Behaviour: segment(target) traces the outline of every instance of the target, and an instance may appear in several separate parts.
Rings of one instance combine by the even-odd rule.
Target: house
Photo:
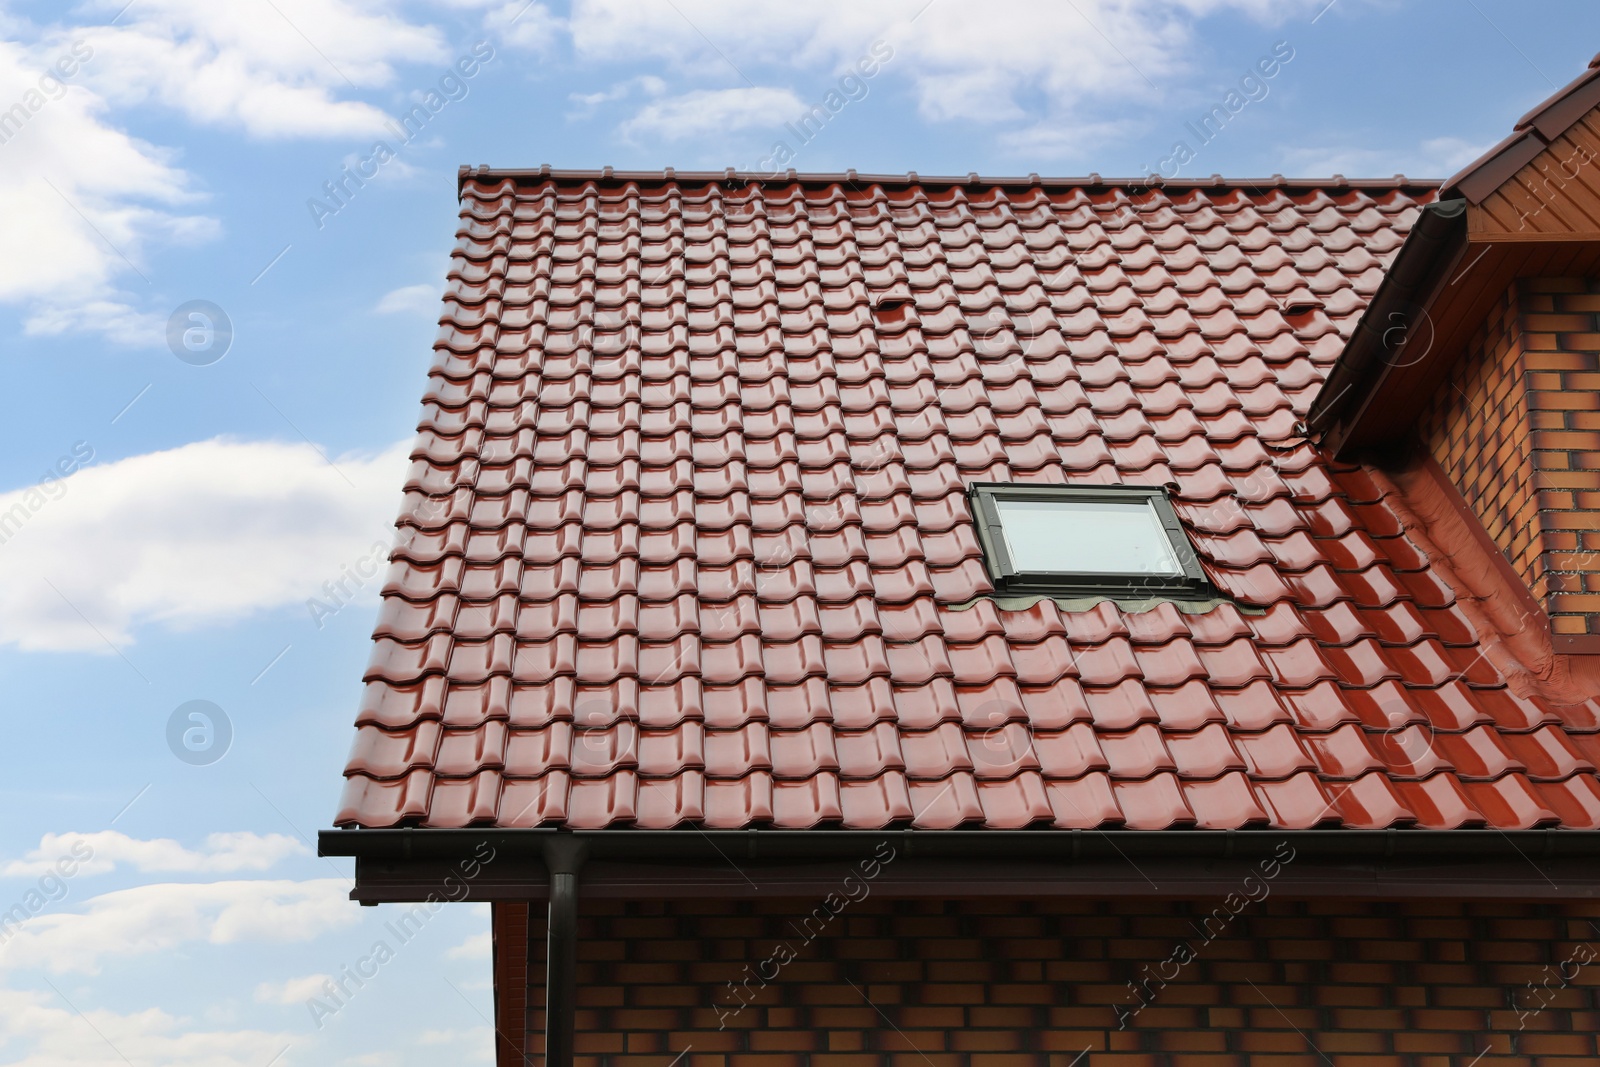
[[[462,169],[460,232],[365,690],[342,805],[320,851],[355,858],[359,902],[491,901],[499,1064],[737,1067],[1446,1067],[1600,1063],[1600,862],[1600,113],[1600,68],[1592,68],[1451,181],[1010,179],[586,172]]]

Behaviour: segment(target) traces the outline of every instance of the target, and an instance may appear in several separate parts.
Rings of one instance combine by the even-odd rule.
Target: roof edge
[[[1441,190],[1441,198],[1458,193],[1475,204],[1480,203],[1584,116],[1600,106],[1600,55],[1596,55],[1584,72],[1525,113],[1513,126],[1513,132],[1447,180]]]
[[[598,169],[558,169],[546,164],[536,168],[498,168],[483,164],[475,167],[462,164],[458,171],[458,196],[468,180],[483,182],[510,180],[519,184],[543,181],[572,182],[664,182],[827,185],[864,183],[899,186],[1063,187],[1119,189],[1236,189],[1250,191],[1277,189],[1310,190],[1403,189],[1434,190],[1444,183],[1439,179],[1413,179],[1399,173],[1390,178],[1350,179],[1338,174],[1325,178],[1287,178],[1278,173],[1266,178],[1228,178],[1215,174],[1202,178],[1164,178],[1158,175],[1121,178],[1091,174],[1079,177],[1042,177],[1035,172],[1025,176],[981,176],[974,172],[964,176],[923,176],[913,171],[900,174],[844,172],[801,172],[791,169],[781,174],[741,171],[731,167],[721,171],[679,171],[669,166],[660,170],[617,170],[609,166]]]
[[[1580,118],[1600,103],[1600,54],[1590,60],[1586,70],[1522,116],[1515,125],[1515,130],[1534,128],[1548,141],[1558,137]]]
[[[1480,203],[1499,188],[1547,147],[1549,142],[1543,138],[1537,130],[1529,128],[1512,133],[1447,180],[1440,189],[1441,197],[1462,196],[1475,205]]]

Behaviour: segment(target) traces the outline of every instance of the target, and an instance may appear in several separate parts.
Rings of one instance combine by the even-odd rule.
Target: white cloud
[[[440,286],[430,283],[423,283],[394,289],[383,295],[373,309],[376,314],[398,314],[437,309],[440,303],[442,290]]]
[[[54,303],[37,306],[30,312],[24,322],[24,333],[35,336],[56,336],[68,333],[98,332],[111,342],[134,347],[155,347],[163,342],[166,326],[165,318],[159,314],[141,311],[128,304],[113,300],[87,299],[73,306]]]
[[[653,75],[640,75],[617,83],[607,90],[591,93],[571,93],[568,98],[577,106],[568,118],[584,118],[602,105],[625,99],[639,91],[648,96],[659,96],[666,92],[667,84],[664,79]]]
[[[497,45],[502,42],[538,54],[548,53],[563,31],[564,23],[543,4],[526,0],[488,0],[487,4],[491,9],[484,17],[485,28],[493,37]]]
[[[210,883],[157,883],[94,896],[77,912],[37,915],[9,928],[0,949],[0,968],[44,967],[55,972],[97,973],[104,957],[120,957],[169,951],[185,943],[202,942],[218,945],[247,941],[277,942],[313,939],[322,933],[359,922],[359,911],[347,897],[348,883],[337,878],[304,881],[272,880],[223,881]]]
[[[219,4],[211,0],[139,0],[116,25],[79,30],[98,55],[85,74],[92,85],[117,105],[155,102],[183,113],[190,120],[208,125],[238,127],[256,138],[364,136],[379,129],[385,113],[367,102],[339,98],[350,89],[394,86],[397,63],[442,63],[452,58],[440,31],[350,0],[275,0],[271,3]],[[98,6],[114,11],[123,4],[109,0]]]
[[[8,222],[0,228],[0,302],[30,305],[29,333],[55,334],[70,329],[99,330],[116,342],[150,343],[155,320],[131,307],[129,296],[118,288],[126,278],[143,286],[148,241],[177,237],[190,242],[216,232],[216,221],[184,212],[195,199],[187,175],[173,165],[169,153],[127,135],[106,122],[106,101],[83,85],[88,72],[104,58],[85,41],[60,37],[30,46],[0,40],[0,180],[0,203],[6,204]]]
[[[1306,4],[1274,5],[1262,0],[1081,0],[1067,5],[1044,0],[997,0],[979,5],[908,0],[889,5],[830,0],[801,5],[753,5],[727,0],[676,0],[675,4],[639,5],[630,0],[576,0],[570,24],[574,47],[581,59],[611,62],[621,59],[660,58],[682,73],[710,72],[719,78],[753,70],[760,64],[842,73],[877,47],[883,71],[875,77],[909,81],[925,118],[1009,123],[1042,111],[1048,119],[1078,114],[1086,100],[1153,102],[1190,69],[1196,18],[1233,9],[1260,20],[1280,18]],[[1018,100],[1031,99],[1026,111]]]
[[[1456,137],[1446,136],[1424,140],[1414,147],[1379,148],[1350,146],[1292,149],[1287,150],[1285,172],[1312,177],[1326,177],[1337,173],[1349,176],[1368,176],[1400,172],[1414,178],[1447,178],[1480,156],[1490,146]]]
[[[327,460],[311,445],[217,439],[83,468],[62,481],[0,495],[0,641],[35,650],[108,650],[106,640],[119,645],[132,641],[134,626],[153,621],[181,627],[242,617],[254,611],[332,597],[325,583],[345,581],[341,604],[359,589],[346,578],[352,566],[379,571],[358,586],[364,596],[375,595],[385,569],[381,545],[395,514],[408,446],[399,444],[375,456],[349,455]]]
[[[1101,146],[1126,134],[1130,125],[1125,122],[1090,122],[1046,121],[1000,134],[998,140],[1001,146],[1014,154],[1033,157],[1050,158],[1072,157],[1091,158]]]
[[[42,28],[12,19],[0,47],[0,196],[8,222],[0,230],[0,303],[21,304],[28,334],[98,333],[115,344],[154,347],[160,342],[165,316],[139,304],[153,295],[149,259],[156,246],[212,240],[221,232],[218,220],[193,211],[200,197],[176,153],[131,137],[121,125],[122,112],[151,105],[177,111],[192,122],[238,130],[259,138],[364,136],[379,128],[386,115],[377,105],[347,98],[355,89],[395,88],[398,63],[444,62],[451,58],[439,31],[349,0],[276,0],[272,3],[222,4],[207,0],[142,0],[123,11],[123,0],[102,0],[91,5],[109,24]]]
[[[255,988],[254,999],[259,1002],[283,1005],[296,1005],[303,1004],[310,998],[324,995],[324,985],[332,979],[329,975],[320,973],[274,982],[262,982]]]
[[[466,940],[448,950],[446,956],[453,959],[463,959],[476,962],[488,962],[492,955],[492,933],[488,930],[469,936]]]
[[[59,861],[70,861],[77,875],[106,873],[123,864],[143,871],[226,873],[250,870],[265,870],[288,857],[308,851],[299,841],[286,835],[239,832],[209,834],[202,848],[194,851],[171,839],[138,839],[110,830],[87,833],[44,834],[38,847],[0,869],[0,877],[34,877],[56,869]]]
[[[776,129],[786,122],[794,120],[805,108],[801,101],[791,90],[759,87],[695,91],[650,103],[621,127],[624,137],[679,140],[725,131],[765,126]]]
[[[221,1031],[196,1029],[194,1020],[177,1017],[155,1008],[124,1014],[89,1007],[81,1016],[53,992],[0,989],[0,1051],[9,1067],[127,1067],[128,1063],[161,1064],[165,1067],[261,1067],[296,1039],[296,1035],[256,1030]]]

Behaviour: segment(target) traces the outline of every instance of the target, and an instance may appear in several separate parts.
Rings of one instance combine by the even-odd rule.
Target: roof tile
[[[1169,773],[1161,773],[1143,781],[1113,782],[1113,791],[1130,829],[1159,830],[1195,825],[1197,819],[1185,800],[1176,775]]]
[[[1186,803],[1195,815],[1197,829],[1234,829],[1267,824],[1271,819],[1256,798],[1245,775],[1234,771],[1214,780],[1184,781],[1183,788]]]
[[[1404,803],[1393,781],[1381,773],[1374,771],[1349,782],[1330,786],[1330,793],[1342,819],[1343,824],[1353,829],[1382,829],[1414,823],[1416,817]]]

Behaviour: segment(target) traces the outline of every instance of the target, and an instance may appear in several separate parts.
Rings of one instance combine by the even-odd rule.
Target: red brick
[[[1581,314],[1553,314],[1529,313],[1521,316],[1523,329],[1532,332],[1549,332],[1584,331],[1593,328],[1593,317]]]
[[[1596,1050],[1595,1036],[1587,1034],[1533,1033],[1521,1036],[1518,1042],[1519,1051],[1535,1055],[1582,1056],[1592,1056]]]

